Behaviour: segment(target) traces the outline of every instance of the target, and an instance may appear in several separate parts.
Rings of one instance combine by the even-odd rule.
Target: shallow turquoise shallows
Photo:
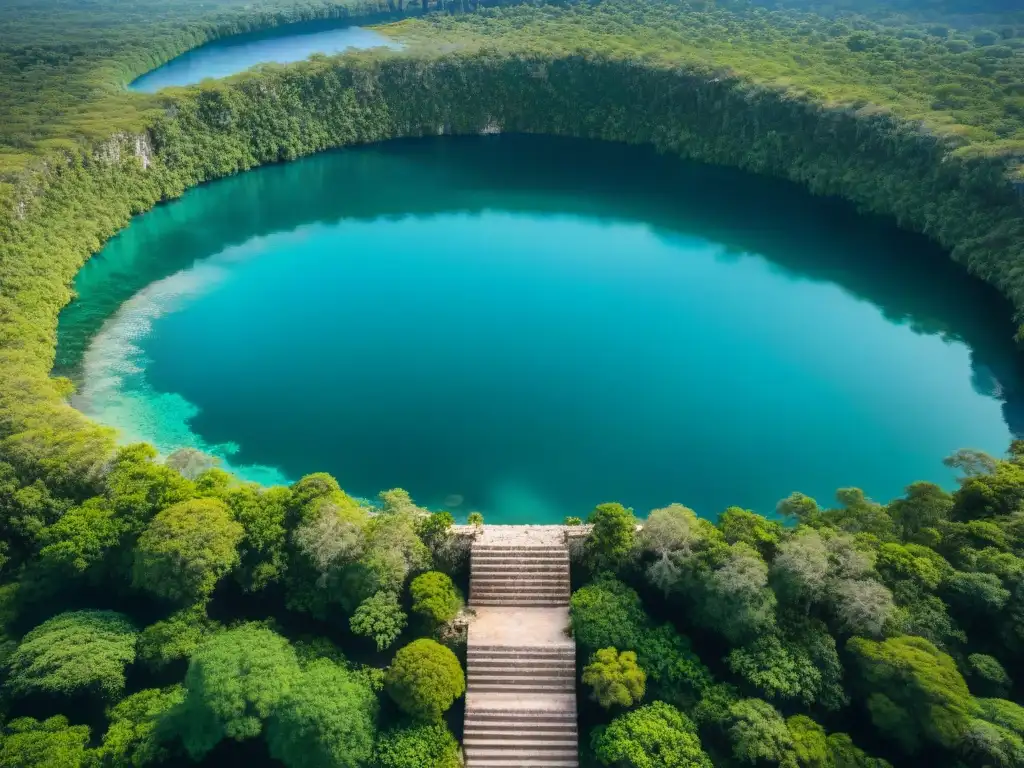
[[[423,504],[484,512],[490,522],[553,522],[615,499],[642,513],[678,501],[709,517],[734,504],[768,513],[789,491],[802,490],[829,504],[837,487],[856,486],[885,501],[914,480],[956,484],[940,460],[962,446],[1002,453],[1021,424],[1022,377],[1006,303],[925,241],[785,183],[678,161],[641,148],[539,137],[503,136],[404,141],[331,153],[215,182],[140,217],[85,267],[75,283],[80,298],[62,315],[58,366],[80,379],[79,408],[130,437],[152,441],[165,453],[187,444],[218,455],[245,477],[277,483],[326,469],[358,497],[401,486]]]
[[[229,37],[206,44],[183,54],[133,81],[129,86],[132,91],[153,92],[169,86],[182,86],[197,83],[208,78],[221,78],[238,73],[262,63],[288,63],[303,60],[316,53],[335,54],[350,49],[364,49],[378,47],[399,48],[398,44],[377,32],[359,27],[343,26],[341,20],[332,20],[289,25],[265,31]]]

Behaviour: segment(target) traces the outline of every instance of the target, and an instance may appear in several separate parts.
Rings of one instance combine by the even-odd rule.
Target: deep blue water
[[[1006,303],[924,240],[782,182],[686,163],[634,147],[540,137],[504,136],[407,141],[334,152],[208,184],[137,219],[82,270],[75,284],[80,297],[62,316],[58,365],[83,381],[77,405],[95,418],[168,451],[187,444],[215,453],[246,477],[274,483],[326,469],[356,496],[403,486],[421,503],[482,510],[491,522],[552,522],[613,499],[641,512],[678,500],[709,516],[733,504],[770,513],[777,500],[798,489],[829,503],[837,487],[856,485],[884,501],[915,480],[955,483],[940,459],[962,446],[1002,453],[1020,423],[1021,370]]]
[[[169,86],[182,86],[197,83],[207,78],[221,78],[241,72],[262,63],[287,63],[305,60],[314,53],[335,54],[350,49],[362,49],[378,47],[401,47],[395,42],[372,30],[350,26],[340,26],[343,22],[336,20],[289,25],[255,33],[227,37],[196,48],[139,77],[129,85],[129,89],[145,92],[154,92]]]

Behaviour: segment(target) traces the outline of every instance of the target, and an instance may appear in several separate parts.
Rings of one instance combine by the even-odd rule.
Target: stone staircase
[[[470,604],[477,614],[469,629],[467,658],[468,673],[464,741],[467,768],[578,768],[575,644],[568,635],[569,559],[561,529],[555,526],[487,526],[472,545]]]
[[[568,550],[564,544],[525,544],[514,546],[478,542],[473,545],[471,567],[470,606],[503,606],[542,607],[567,606],[570,594]]]

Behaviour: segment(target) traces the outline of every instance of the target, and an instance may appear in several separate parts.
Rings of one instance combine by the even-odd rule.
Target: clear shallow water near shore
[[[224,78],[263,63],[289,63],[304,60],[317,53],[329,55],[352,49],[364,49],[377,47],[400,48],[399,44],[372,30],[346,25],[340,20],[294,24],[254,33],[232,36],[211,42],[187,52],[136,79],[129,85],[129,89],[144,92],[154,92],[166,87],[191,85],[207,78]]]
[[[218,454],[244,476],[265,482],[286,481],[316,470],[331,471],[348,491],[362,497],[399,485],[425,504],[485,512],[490,522],[553,522],[613,499],[642,512],[677,500],[711,516],[732,503],[769,513],[777,500],[796,488],[828,502],[837,487],[857,485],[884,501],[916,479],[954,484],[940,459],[961,446],[1001,453],[1021,424],[1021,362],[1013,344],[1008,305],[924,240],[785,183],[677,161],[640,148],[539,137],[503,136],[405,141],[330,153],[212,183],[138,218],[83,269],[75,283],[80,298],[62,314],[57,365],[81,381],[76,404],[93,417],[168,451],[186,444]]]

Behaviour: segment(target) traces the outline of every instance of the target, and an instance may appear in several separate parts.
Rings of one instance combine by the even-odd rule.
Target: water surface
[[[58,367],[81,380],[76,404],[93,417],[166,452],[187,444],[215,454],[246,477],[272,483],[326,469],[357,496],[400,485],[429,505],[484,511],[491,522],[551,522],[617,499],[641,512],[678,500],[709,516],[735,504],[769,513],[777,500],[797,489],[829,502],[836,487],[856,485],[885,501],[915,479],[954,485],[940,459],[960,447],[1002,452],[1020,425],[1021,372],[1006,303],[924,240],[785,183],[678,161],[635,147],[537,137],[503,136],[397,142],[331,153],[214,182],[138,218],[82,270],[75,284],[80,297],[61,317]]]
[[[399,44],[372,30],[346,25],[340,19],[288,25],[254,33],[232,36],[211,42],[187,52],[134,80],[129,86],[132,91],[153,92],[169,86],[183,86],[197,83],[207,78],[221,78],[236,74],[262,63],[289,63],[304,60],[316,53],[331,55],[350,49],[362,49],[378,47],[400,48]]]

